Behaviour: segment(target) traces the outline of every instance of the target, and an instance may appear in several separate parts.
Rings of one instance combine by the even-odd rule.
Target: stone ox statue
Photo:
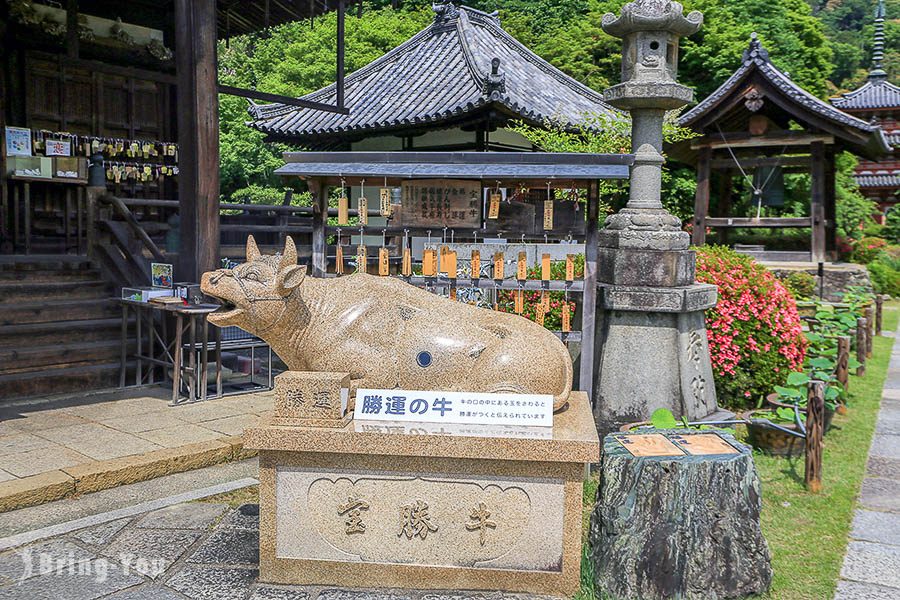
[[[209,315],[209,322],[220,327],[235,325],[265,340],[292,371],[350,372],[352,396],[358,388],[464,391],[546,394],[553,395],[555,410],[563,407],[570,392],[574,367],[567,349],[550,331],[520,316],[492,311],[445,299],[391,277],[377,277],[362,273],[327,279],[306,277],[306,267],[298,265],[295,244],[288,236],[283,254],[262,256],[252,236],[247,241],[246,262],[233,269],[222,269],[202,275],[201,291],[222,301],[224,310]]]

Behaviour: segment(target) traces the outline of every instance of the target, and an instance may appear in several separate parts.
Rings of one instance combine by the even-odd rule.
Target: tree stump
[[[723,433],[713,433],[736,449],[733,454],[635,456],[619,441],[633,434],[612,434],[605,437],[597,499],[591,518],[589,538],[596,583],[605,596],[616,600],[690,599],[735,598],[763,592],[769,588],[772,575],[769,550],[760,530],[760,486],[750,449]],[[684,447],[682,440],[696,436],[697,431],[666,430],[661,434],[676,445]]]

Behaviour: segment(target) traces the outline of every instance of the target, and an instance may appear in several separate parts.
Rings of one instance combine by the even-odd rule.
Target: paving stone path
[[[837,590],[834,600],[894,600],[900,597],[900,345],[895,340],[883,393],[882,401],[870,450],[866,476],[863,481],[858,508],[855,514],[852,531]]]
[[[529,596],[513,594],[390,590],[369,591],[306,586],[273,586],[258,583],[259,505],[249,503],[233,510],[224,504],[188,502],[130,517],[110,521],[44,540],[0,554],[0,600],[92,600],[96,599],[113,600],[537,600]]]

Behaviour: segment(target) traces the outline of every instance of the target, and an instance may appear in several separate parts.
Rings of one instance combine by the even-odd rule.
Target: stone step
[[[78,391],[95,390],[114,387],[118,384],[119,372],[119,361],[58,368],[43,368],[29,372],[0,375],[0,402],[17,399]]]
[[[82,342],[97,341],[111,339],[120,339],[121,317],[89,319],[84,320],[43,322],[7,325],[0,325],[0,347],[13,347],[21,345],[23,340],[28,340],[28,344],[41,345],[47,345],[57,343],[64,337]],[[134,319],[130,318],[128,327],[132,327]]]
[[[121,314],[121,310],[115,300],[105,297],[95,299],[82,299],[47,301],[36,300],[32,302],[22,302],[1,306],[0,311],[0,337],[2,337],[3,326],[43,323],[58,323],[59,335],[65,335],[67,323],[74,321],[102,319],[110,318]]]
[[[77,341],[60,344],[38,345],[33,344],[5,347],[0,347],[0,374],[22,373],[39,369],[68,367],[83,364],[94,364],[119,360],[121,349],[120,341],[118,337],[97,341]],[[132,343],[129,352],[134,352]],[[71,339],[76,336],[72,336],[66,339]]]

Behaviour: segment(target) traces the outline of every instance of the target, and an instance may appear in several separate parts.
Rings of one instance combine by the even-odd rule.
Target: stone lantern
[[[597,324],[600,340],[599,372],[593,392],[597,425],[601,431],[608,431],[626,422],[647,420],[656,408],[669,408],[676,416],[696,420],[718,414],[703,312],[716,303],[716,287],[695,282],[695,253],[689,249],[690,237],[682,228],[681,220],[667,212],[661,204],[661,180],[663,127],[666,111],[681,107],[693,100],[693,90],[676,82],[679,38],[697,32],[703,21],[702,13],[692,12],[685,17],[680,3],[666,0],[636,0],[625,5],[618,16],[606,14],[601,21],[605,32],[623,39],[622,82],[605,91],[606,102],[630,112],[632,121],[632,151],[636,158],[631,170],[629,200],[625,208],[608,217],[600,232],[598,254],[600,311]]]

